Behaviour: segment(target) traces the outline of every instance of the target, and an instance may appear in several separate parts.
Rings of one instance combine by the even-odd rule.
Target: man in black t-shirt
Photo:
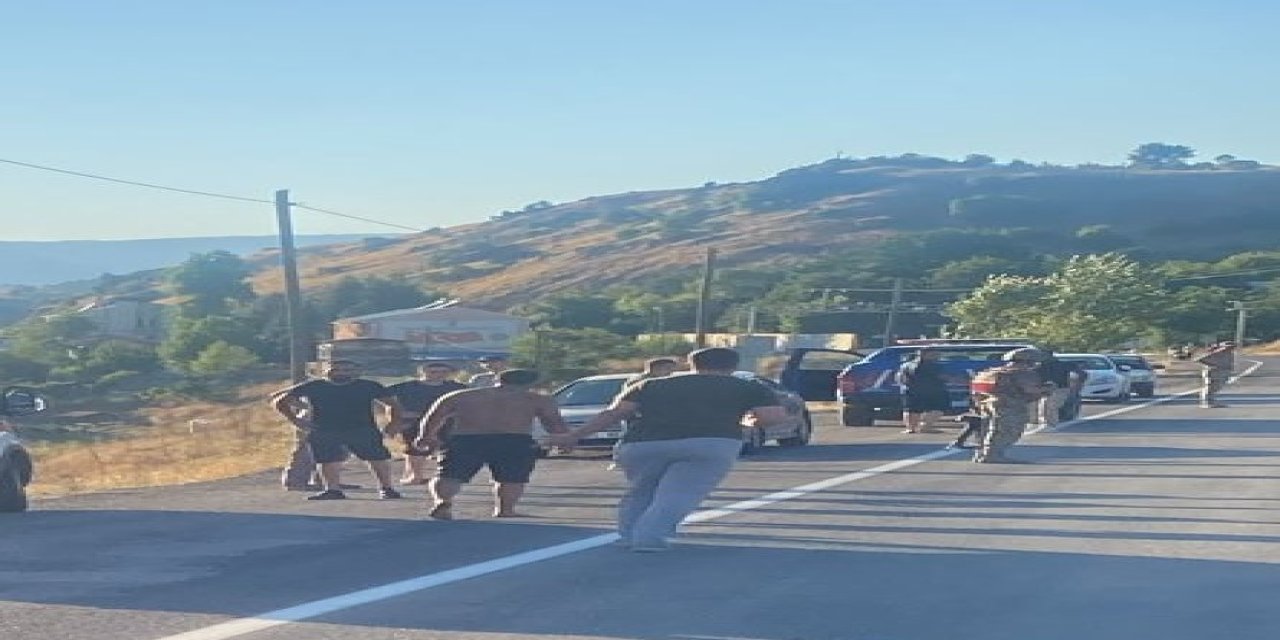
[[[467,389],[467,385],[451,379],[458,370],[448,362],[431,362],[418,366],[419,378],[390,386],[387,391],[399,400],[402,409],[400,434],[405,446],[406,461],[402,484],[414,485],[427,484],[427,458],[433,452],[419,448],[414,444],[420,434],[419,422],[437,400],[450,392]]]
[[[739,355],[731,349],[709,347],[689,354],[692,373],[648,380],[624,388],[609,409],[565,436],[553,436],[554,443],[571,447],[575,440],[632,417],[616,457],[631,486],[619,507],[618,531],[623,542],[636,552],[665,551],[678,526],[727,475],[740,454],[743,438],[741,425],[769,426],[786,422],[787,416],[774,393],[764,386],[732,376],[739,363]]]
[[[349,452],[366,461],[379,482],[382,499],[396,499],[402,496],[391,486],[390,455],[375,421],[373,407],[375,402],[387,407],[391,416],[386,428],[387,435],[393,435],[400,427],[400,404],[384,386],[372,380],[360,379],[360,366],[353,362],[340,360],[327,363],[324,377],[299,384],[273,396],[271,405],[304,434],[315,461],[319,466],[324,491],[311,496],[307,500],[337,500],[347,498],[340,488],[341,467]]]

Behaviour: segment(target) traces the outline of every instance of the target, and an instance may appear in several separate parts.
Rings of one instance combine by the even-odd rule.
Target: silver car
[[[810,442],[813,432],[812,418],[802,398],[774,381],[746,371],[738,371],[733,376],[760,384],[771,390],[787,412],[788,420],[781,424],[768,427],[743,427],[743,454],[754,453],[771,441],[775,441],[781,446],[803,446]],[[583,425],[608,407],[633,374],[608,374],[579,378],[556,390],[553,394],[567,423],[573,428]],[[616,424],[580,442],[578,448],[592,449],[609,448],[615,445],[625,432],[625,424]],[[548,435],[539,427],[535,427],[535,438],[544,443]],[[550,453],[550,447],[542,446],[543,455]]]

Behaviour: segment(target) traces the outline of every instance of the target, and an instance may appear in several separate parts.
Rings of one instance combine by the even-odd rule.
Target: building
[[[333,336],[335,340],[362,338],[373,338],[405,341],[409,345],[412,357],[419,360],[428,358],[471,359],[484,355],[510,355],[514,339],[530,330],[528,321],[515,316],[478,309],[454,306],[441,308],[429,306],[391,311],[340,319],[333,323]]]
[[[165,329],[165,307],[151,302],[129,298],[117,298],[113,299],[98,299],[79,308],[73,313],[89,320],[98,328],[94,338],[114,338],[147,342],[158,342],[163,338]]]

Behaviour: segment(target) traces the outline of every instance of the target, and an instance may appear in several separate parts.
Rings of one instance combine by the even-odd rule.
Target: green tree
[[[252,300],[253,292],[247,281],[251,271],[248,265],[239,257],[227,251],[192,254],[190,258],[166,274],[166,281],[172,293],[185,298],[180,308],[183,315],[189,317],[198,317],[228,314],[235,303],[243,303]]]
[[[194,374],[205,377],[218,377],[241,372],[258,364],[259,360],[249,349],[222,341],[216,341],[199,352],[198,356],[189,364],[189,370]]]
[[[608,295],[582,292],[567,292],[550,296],[517,308],[516,313],[527,318],[535,325],[540,325],[558,329],[608,329],[616,326],[619,320],[619,310],[615,307],[616,299]]]
[[[59,314],[31,320],[13,329],[9,334],[13,339],[12,352],[16,355],[51,366],[64,366],[73,363],[79,352],[83,350],[88,339],[99,330],[92,321],[82,316],[71,314]]]
[[[528,366],[536,366],[553,379],[559,380],[598,371],[602,363],[608,360],[638,357],[643,352],[634,339],[596,328],[581,329],[545,329],[527,333],[516,340],[513,346],[513,353],[518,363]]]
[[[227,316],[210,316],[201,318],[179,318],[173,323],[166,338],[159,347],[159,353],[165,362],[181,370],[187,370],[203,351],[215,343],[222,342],[243,347],[252,350],[258,343],[256,327],[240,319]]]
[[[967,288],[980,286],[987,281],[989,277],[999,275],[1038,275],[1044,269],[1038,260],[1019,260],[1003,257],[980,255],[948,263],[931,271],[928,281],[932,287],[943,288]]]
[[[0,386],[22,383],[42,383],[47,380],[50,368],[48,364],[10,352],[0,352]]]
[[[326,323],[338,318],[356,316],[421,306],[442,296],[422,290],[417,284],[400,279],[377,276],[362,278],[348,276],[341,279],[334,285],[313,296],[311,301],[315,312]]]
[[[1059,270],[1044,277],[994,277],[970,296],[952,305],[948,312],[957,320],[959,332],[965,335],[1031,338],[1054,348],[1068,350],[1092,350],[1114,348],[1150,332],[1157,321],[1166,298],[1155,275],[1138,263],[1118,254],[1074,256]]]
[[[128,371],[147,373],[160,369],[162,364],[155,348],[149,345],[122,340],[107,340],[95,345],[84,353],[77,366],[83,374],[83,379],[96,379],[120,371]]]
[[[1173,145],[1162,143],[1154,142],[1140,145],[1129,154],[1130,165],[1137,168],[1160,169],[1178,169],[1187,167],[1187,161],[1196,155],[1195,150],[1190,147],[1182,145]]]

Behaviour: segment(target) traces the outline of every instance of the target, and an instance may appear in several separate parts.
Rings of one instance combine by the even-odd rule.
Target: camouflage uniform
[[[984,395],[978,405],[989,426],[984,436],[981,448],[976,452],[973,461],[983,463],[1008,461],[1005,452],[1021,438],[1031,417],[1031,404],[1043,397],[1046,389],[1038,373],[1029,367],[1029,363],[1011,362],[993,371],[1004,378],[996,391]]]
[[[1201,405],[1206,408],[1221,407],[1225,406],[1218,401],[1218,393],[1225,387],[1235,368],[1235,353],[1233,347],[1220,347],[1196,361],[1204,366],[1203,374],[1203,386],[1201,392]]]

